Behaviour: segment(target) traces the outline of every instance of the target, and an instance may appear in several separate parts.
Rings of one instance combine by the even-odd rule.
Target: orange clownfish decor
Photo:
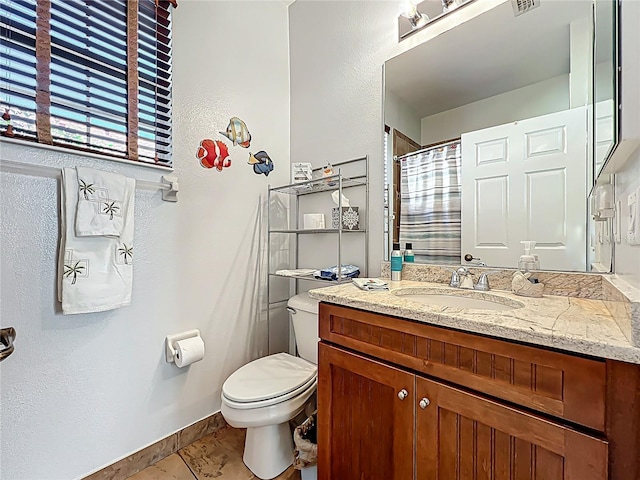
[[[229,151],[227,145],[222,141],[207,139],[203,139],[200,144],[197,151],[196,156],[204,168],[210,169],[215,167],[219,171],[220,171],[231,166],[231,159],[229,156]]]

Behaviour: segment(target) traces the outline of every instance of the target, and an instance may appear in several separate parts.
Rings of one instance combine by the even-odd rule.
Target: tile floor
[[[222,480],[253,480],[257,479],[244,465],[242,459],[245,435],[245,429],[236,429],[226,426],[215,432],[200,439],[183,448],[153,465],[130,477],[128,480],[202,480],[214,478]],[[301,480],[300,472],[291,467],[278,477],[277,480]]]

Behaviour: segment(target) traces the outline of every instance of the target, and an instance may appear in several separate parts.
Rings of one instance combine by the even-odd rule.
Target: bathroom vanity
[[[401,282],[390,292],[364,292],[349,284],[311,291],[310,295],[321,300],[319,314],[320,330],[318,403],[319,479],[452,480],[457,479],[638,480],[640,471],[640,349],[630,345],[601,301],[566,297],[524,298],[493,290],[490,295],[462,291],[424,282]],[[464,309],[419,303],[419,293],[464,295],[506,306],[507,310]]]

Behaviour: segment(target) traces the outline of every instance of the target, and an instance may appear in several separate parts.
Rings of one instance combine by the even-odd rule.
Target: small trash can
[[[293,437],[295,446],[293,468],[300,470],[302,480],[317,480],[317,431],[316,427],[317,419],[317,409],[313,414],[306,419],[303,423],[294,429]]]

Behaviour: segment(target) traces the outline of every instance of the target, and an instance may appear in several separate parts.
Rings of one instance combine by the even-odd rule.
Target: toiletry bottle
[[[531,253],[536,243],[535,241],[521,241],[520,243],[524,245],[524,254],[520,256],[518,267],[522,273],[531,272],[532,274],[528,279],[533,283],[538,283],[537,277],[532,273],[540,269],[539,261],[538,256]]]
[[[404,258],[404,262],[407,263],[414,263],[414,254],[412,250],[412,243],[406,243],[405,245]]]
[[[400,250],[400,243],[393,243],[393,249],[391,253],[391,281],[400,281],[401,277],[403,261],[402,253]]]

